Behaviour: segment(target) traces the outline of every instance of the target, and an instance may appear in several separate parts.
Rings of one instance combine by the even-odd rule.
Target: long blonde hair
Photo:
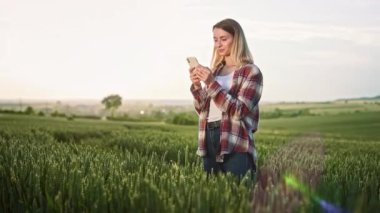
[[[223,30],[229,33],[233,36],[233,41],[231,49],[231,54],[232,60],[238,67],[242,66],[246,64],[253,64],[253,58],[248,46],[244,33],[242,28],[238,22],[232,19],[224,19],[214,25],[212,29],[218,28]],[[214,46],[213,54],[211,62],[211,68],[213,71],[217,70],[220,66],[224,64],[224,57],[220,55]]]

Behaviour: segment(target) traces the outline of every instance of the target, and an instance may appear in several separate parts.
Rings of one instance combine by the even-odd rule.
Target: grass
[[[283,118],[262,120],[260,123],[260,129],[267,131],[275,131],[273,130],[296,133],[311,132],[320,132],[326,136],[331,137],[338,137],[355,139],[360,140],[371,140],[380,141],[380,120],[380,112],[364,112],[360,113],[340,114],[335,115],[317,116],[307,116],[291,118]]]
[[[347,210],[361,212],[371,212],[380,208],[380,137],[379,133],[380,117],[377,111],[356,113],[338,114],[333,113],[327,116],[306,116],[261,120],[259,130],[255,136],[259,157],[258,183],[245,179],[240,182],[230,175],[208,179],[202,170],[201,159],[195,155],[197,144],[197,126],[182,126],[151,122],[124,122],[77,119],[71,121],[61,118],[0,114],[0,212],[16,211],[91,212],[153,212],[247,212],[255,208],[271,212],[282,211],[284,206],[292,211],[311,212],[323,212],[320,203],[311,200],[311,196],[295,191],[284,190],[280,180],[287,174],[292,174],[307,186],[312,188],[314,196]],[[268,182],[264,172],[266,165],[279,181],[263,186],[260,181]],[[312,187],[301,174],[318,174],[318,184]],[[302,136],[311,132],[320,137],[312,140]],[[318,156],[312,155],[314,146],[318,148]],[[269,198],[266,202],[257,197],[263,196]],[[308,170],[315,167],[317,172]]]

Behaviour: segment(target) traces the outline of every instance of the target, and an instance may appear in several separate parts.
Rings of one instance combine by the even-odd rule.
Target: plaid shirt
[[[220,127],[220,148],[216,158],[216,162],[223,162],[223,155],[235,152],[247,152],[252,154],[255,162],[257,158],[253,134],[258,129],[259,113],[259,108],[258,104],[261,97],[263,86],[263,77],[259,68],[253,64],[247,64],[234,72],[232,85],[229,91],[224,90],[216,80],[207,87],[195,89],[193,84],[190,89],[194,97],[193,104],[199,116],[198,148],[197,153],[200,156],[206,156],[206,144],[205,139],[207,120],[211,98],[213,99],[217,107],[222,111],[222,115]],[[221,69],[221,66],[215,73],[218,73]]]

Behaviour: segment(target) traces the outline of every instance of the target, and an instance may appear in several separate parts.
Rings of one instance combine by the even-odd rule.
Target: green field
[[[269,131],[277,130],[296,133],[313,132],[320,132],[326,137],[340,137],[349,139],[368,140],[373,140],[380,141],[380,112],[367,112],[363,113],[342,114],[319,116],[307,116],[292,118],[283,118],[262,120],[259,127],[265,131],[271,130]]]
[[[247,177],[239,181],[231,175],[223,175],[207,178],[202,169],[201,159],[195,155],[197,144],[197,126],[170,125],[165,123],[119,122],[77,119],[71,121],[61,118],[0,114],[0,212],[153,212],[281,212],[285,211],[298,212],[323,212],[328,210],[326,203],[330,205],[330,212],[346,211],[361,212],[373,212],[380,209],[380,113],[375,106],[372,110],[346,111],[339,113],[332,112],[325,115],[261,119],[259,132],[255,135],[259,158],[259,170],[254,182]]]

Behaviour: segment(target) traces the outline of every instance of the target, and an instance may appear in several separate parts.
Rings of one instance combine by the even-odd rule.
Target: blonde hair
[[[233,36],[233,41],[231,49],[231,56],[232,60],[238,67],[242,66],[246,64],[253,64],[253,58],[248,46],[244,33],[242,28],[238,22],[232,19],[224,19],[214,25],[212,29],[218,28],[223,30],[229,33]],[[217,50],[214,46],[213,54],[211,62],[211,69],[214,71],[218,69],[222,64],[223,66],[225,62],[223,56],[219,55]]]

